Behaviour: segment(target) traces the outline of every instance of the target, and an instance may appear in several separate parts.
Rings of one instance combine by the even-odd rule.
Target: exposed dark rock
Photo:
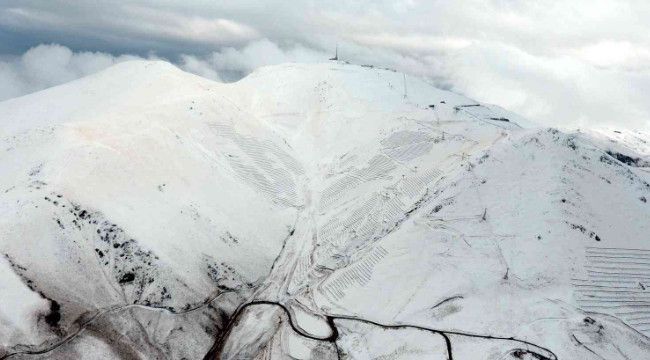
[[[506,122],[510,122],[510,120],[504,117],[490,117],[490,120]]]
[[[125,273],[121,278],[119,281],[120,284],[129,283],[134,281],[135,277],[136,276],[132,273]]]
[[[610,151],[609,150],[605,152],[620,162],[633,167],[645,167],[650,166],[650,163],[647,162],[640,158],[636,157],[629,156],[621,153]]]
[[[50,311],[44,318],[47,324],[54,328],[58,327],[59,323],[61,319],[60,306],[55,300],[50,300]]]

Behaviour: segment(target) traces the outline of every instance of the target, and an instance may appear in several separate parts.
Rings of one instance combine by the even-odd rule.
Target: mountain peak
[[[236,83],[222,84],[192,75],[160,61],[125,62],[80,80],[0,104],[0,254],[0,285],[29,302],[0,296],[0,336],[0,356],[44,352],[63,359],[82,354],[165,354],[171,358],[246,358],[281,353],[297,358],[337,359],[340,353],[360,359],[416,354],[447,359],[448,351],[491,359],[505,356],[551,360],[609,358],[614,343],[623,358],[643,359],[650,348],[647,325],[638,318],[650,315],[645,303],[650,209],[650,175],[644,134],[574,133],[528,126],[518,115],[435,87],[424,80],[389,70],[331,62],[318,64],[286,64],[263,68]]]

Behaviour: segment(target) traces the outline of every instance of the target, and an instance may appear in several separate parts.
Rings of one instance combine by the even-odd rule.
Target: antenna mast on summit
[[[338,45],[337,43],[335,51],[335,55],[334,57],[329,59],[329,60],[338,61]]]
[[[407,97],[407,87],[405,74],[403,72],[403,79],[404,89],[404,93],[403,98],[406,99]]]

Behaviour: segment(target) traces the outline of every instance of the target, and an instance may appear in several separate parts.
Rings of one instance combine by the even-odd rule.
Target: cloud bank
[[[68,48],[60,45],[53,44],[49,45],[40,45],[30,49],[19,57],[6,57],[0,61],[0,100],[6,99],[23,95],[46,88],[57,85],[97,72],[121,61],[135,59],[139,57],[129,55],[115,56],[106,53],[94,52],[73,52]]]
[[[461,0],[452,2],[405,0],[383,1],[346,1],[317,4],[309,0],[285,1],[278,0],[260,1],[248,0],[213,2],[169,0],[134,0],[100,4],[92,0],[66,1],[6,0],[0,13],[0,49],[0,99],[17,96],[79,77],[126,59],[137,57],[158,57],[170,60],[183,69],[219,81],[235,81],[260,66],[292,61],[304,62],[325,61],[338,43],[340,57],[353,63],[383,66],[427,78],[438,86],[454,90],[477,100],[497,104],[549,126],[610,126],[650,129],[650,103],[644,98],[650,89],[650,2],[637,0],[577,0],[572,2],[507,0]],[[37,45],[41,43],[58,43],[62,45]]]

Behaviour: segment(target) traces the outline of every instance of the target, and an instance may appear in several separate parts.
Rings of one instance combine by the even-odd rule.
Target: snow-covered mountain
[[[423,80],[383,69],[334,62],[314,65],[291,64],[263,68],[234,84],[221,84],[188,74],[165,62],[124,62],[98,74],[0,104],[0,358],[18,359],[210,359],[650,359],[650,135],[638,132],[602,130],[568,132],[535,126],[516,115],[431,86]]]

